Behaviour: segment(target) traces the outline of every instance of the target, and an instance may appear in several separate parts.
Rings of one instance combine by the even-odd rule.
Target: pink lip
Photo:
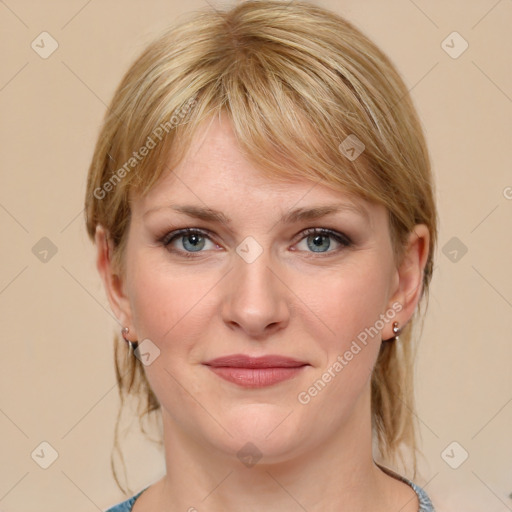
[[[251,357],[241,354],[235,354],[218,358],[203,363],[207,366],[216,374],[220,377],[228,381],[244,387],[263,387],[275,384],[291,378],[298,374],[308,363],[282,356],[273,355],[258,357]]]

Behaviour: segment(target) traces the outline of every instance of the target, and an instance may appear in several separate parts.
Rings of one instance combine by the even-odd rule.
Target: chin
[[[267,404],[252,404],[237,408],[233,408],[228,416],[217,419],[231,435],[226,433],[222,437],[219,448],[223,451],[241,456],[248,451],[250,456],[251,449],[255,452],[254,457],[263,455],[266,463],[283,461],[291,453],[303,445],[305,440],[300,437],[304,429],[299,429],[297,423],[298,415],[293,413],[293,408]]]

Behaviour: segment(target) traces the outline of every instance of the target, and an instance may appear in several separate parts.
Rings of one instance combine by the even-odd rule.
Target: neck
[[[191,436],[176,426],[172,419],[163,411],[167,475],[159,482],[159,498],[161,510],[174,511],[225,511],[246,510],[272,512],[293,511],[328,512],[387,510],[383,505],[383,499],[388,497],[386,482],[390,477],[386,475],[375,465],[372,455],[370,392],[362,394],[362,400],[356,406],[350,420],[319,445],[304,447],[299,446],[289,456],[272,459],[264,455],[255,465],[245,465],[236,457]]]

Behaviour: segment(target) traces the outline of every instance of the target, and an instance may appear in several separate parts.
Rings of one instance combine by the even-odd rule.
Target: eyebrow
[[[360,205],[352,203],[335,203],[337,204],[317,206],[306,208],[297,208],[288,212],[280,219],[280,223],[285,224],[290,224],[310,220],[314,220],[332,214],[345,211],[355,213],[363,217],[370,224],[370,217],[367,209]],[[150,209],[143,214],[145,216],[152,212],[166,208],[169,208],[177,212],[205,221],[222,223],[227,225],[231,224],[232,220],[220,211],[206,207],[190,205],[169,205]]]

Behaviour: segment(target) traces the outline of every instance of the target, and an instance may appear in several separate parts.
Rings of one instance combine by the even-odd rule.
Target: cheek
[[[366,330],[375,325],[385,307],[388,291],[387,276],[381,259],[368,253],[357,260],[357,264],[346,265],[328,278],[317,281],[318,286],[303,287],[302,293],[309,293],[308,307],[302,311],[308,338],[314,340],[318,352],[322,355],[310,377],[297,393],[296,400],[302,412],[313,418],[321,418],[325,429],[336,432],[340,423],[350,418],[354,409],[365,404],[370,396],[364,391],[369,389],[372,372],[380,350],[380,336],[377,330],[371,337]]]
[[[313,331],[315,339],[322,344],[327,355],[332,359],[334,353],[338,354],[344,352],[358,335],[374,325],[385,307],[388,289],[386,275],[381,264],[365,261],[364,265],[351,265],[329,274],[320,279],[316,279],[310,284],[302,284],[298,295],[308,297],[301,313],[308,323],[308,329]]]
[[[200,360],[199,348],[197,341],[203,338],[208,329],[211,312],[211,298],[215,294],[207,294],[219,279],[209,275],[199,275],[193,272],[181,273],[147,256],[141,251],[140,255],[134,255],[132,262],[130,289],[132,315],[138,338],[151,340],[160,350],[159,356],[149,365],[144,367],[144,372],[151,388],[166,411],[185,428],[187,420],[181,417],[180,411],[197,408],[197,404],[190,396],[200,397],[202,403],[207,401],[201,397],[201,388],[196,380],[189,378],[189,365]],[[202,411],[196,411],[199,416]]]
[[[161,260],[157,261],[148,257],[141,251],[140,255],[136,254],[132,261],[132,279],[130,285],[131,308],[134,322],[139,338],[149,338],[162,348],[173,350],[186,349],[187,345],[187,339],[191,339],[204,328],[201,323],[204,319],[209,300],[208,291],[214,286],[216,281],[212,275],[189,272],[183,273],[177,272],[175,268],[168,268]],[[181,343],[172,343],[178,339]]]

